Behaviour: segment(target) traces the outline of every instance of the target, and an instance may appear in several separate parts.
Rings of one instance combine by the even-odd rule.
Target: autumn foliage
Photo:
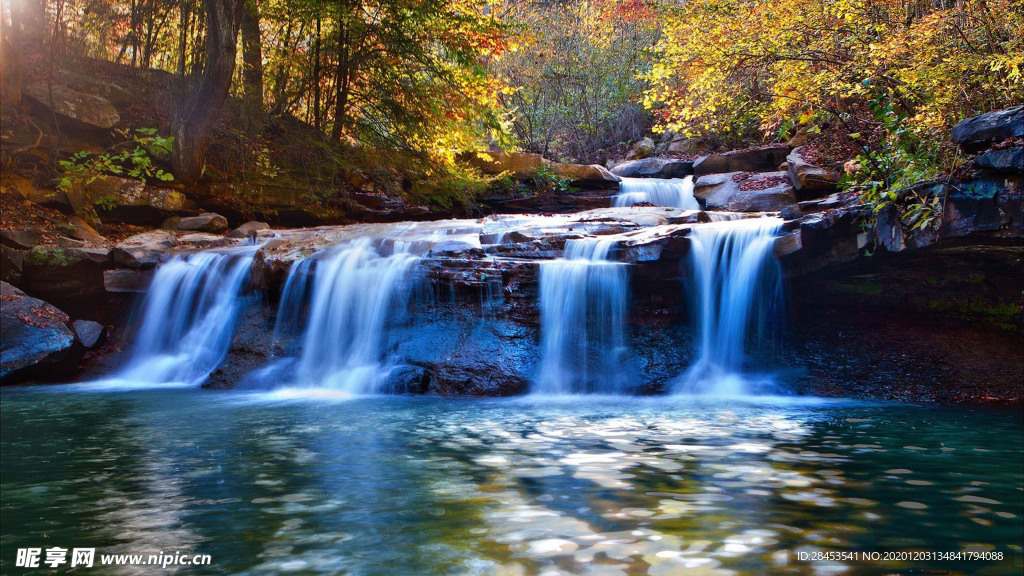
[[[657,49],[656,62],[647,77],[651,83],[644,102],[656,112],[660,128],[701,135],[726,134],[737,140],[779,137],[791,128],[812,130],[822,122],[849,126],[854,137],[863,123],[882,125],[874,113],[887,110],[900,118],[919,141],[938,145],[941,156],[951,153],[947,143],[950,126],[967,116],[1024,102],[1024,3],[1019,0],[832,0],[692,0],[670,14]]]

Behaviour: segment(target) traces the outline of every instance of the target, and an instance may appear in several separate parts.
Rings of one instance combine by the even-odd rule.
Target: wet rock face
[[[0,282],[0,351],[0,381],[9,382],[54,370],[73,370],[78,366],[75,357],[75,335],[67,325],[69,318],[65,313],[45,302],[28,296],[20,290],[4,282]]]
[[[413,315],[413,322],[394,336],[398,344],[394,351],[400,361],[423,368],[427,383],[426,391],[442,394],[504,396],[520,394],[527,391],[540,355],[535,319],[522,311],[523,303],[485,302],[482,307],[469,298],[455,304],[435,303],[425,306]],[[484,319],[487,312],[499,315]]]
[[[952,129],[952,141],[967,152],[982,150],[993,144],[1013,137],[1024,137],[1024,106],[1018,106],[984,114],[963,120]]]

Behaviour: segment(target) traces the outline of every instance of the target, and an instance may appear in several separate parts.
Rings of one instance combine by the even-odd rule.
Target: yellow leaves
[[[742,0],[704,0],[689,2],[682,11],[670,13],[656,52],[660,57],[645,78],[651,85],[643,103],[661,110],[663,123],[687,125],[695,131],[725,131],[743,125],[773,129],[786,117],[806,124],[816,113],[839,102],[870,101],[880,91],[896,97],[908,114],[910,127],[937,134],[970,111],[1001,105],[1006,106],[1024,102],[1024,13],[1022,0],[986,0],[990,17],[986,20],[976,0],[966,0],[949,8],[937,8],[931,3],[917,3],[909,19],[904,0],[775,0],[771,2]]]

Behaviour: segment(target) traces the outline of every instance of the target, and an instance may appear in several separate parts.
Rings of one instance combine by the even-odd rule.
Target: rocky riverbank
[[[193,200],[170,190],[107,181],[105,211],[97,217],[123,222],[132,233],[106,238],[79,216],[42,234],[37,230],[5,228],[2,239],[4,344],[3,383],[89,377],[109,370],[125,347],[130,308],[148,286],[156,266],[174,256],[253,242],[260,245],[251,269],[252,303],[243,316],[226,361],[210,378],[208,387],[233,387],[272,357],[275,306],[291,266],[345,240],[377,237],[383,254],[399,243],[420,259],[417,273],[424,296],[415,301],[409,323],[394,329],[389,346],[405,367],[393,373],[392,390],[419,393],[506,395],[524,393],[535,373],[540,354],[537,300],[538,263],[562,256],[567,240],[600,237],[614,242],[614,259],[630,264],[629,356],[624,363],[641,393],[662,393],[692,363],[693,337],[682,276],[692,228],[720,219],[781,215],[783,220],[774,250],[789,280],[789,327],[767,352],[801,389],[815,394],[943,401],[980,400],[1020,401],[1024,360],[1021,324],[1022,190],[1024,171],[1019,161],[1021,109],[1006,116],[969,121],[957,136],[965,147],[983,148],[970,171],[948,181],[921,183],[913,192],[942,200],[943,209],[932,226],[913,226],[894,203],[871,219],[872,208],[857,195],[835,191],[837,173],[807,163],[799,148],[773,147],[707,156],[694,161],[652,158],[574,172],[576,179],[614,183],[619,177],[694,176],[694,193],[704,211],[644,206],[587,209],[610,204],[615,187],[596,186],[579,195],[533,194],[514,209],[557,207],[562,214],[497,214],[481,218],[279,229],[266,223],[195,211]],[[508,154],[490,158],[494,170],[509,171],[521,164],[524,179],[544,161]],[[4,201],[40,205],[5,188]],[[139,228],[160,222],[160,229]]]

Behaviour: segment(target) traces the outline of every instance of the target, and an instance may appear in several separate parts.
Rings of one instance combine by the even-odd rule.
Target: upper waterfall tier
[[[614,197],[613,205],[617,207],[631,206],[643,202],[657,206],[672,207],[691,210],[699,210],[700,206],[694,195],[694,181],[692,175],[681,179],[631,178],[622,178],[620,184],[620,194]]]

